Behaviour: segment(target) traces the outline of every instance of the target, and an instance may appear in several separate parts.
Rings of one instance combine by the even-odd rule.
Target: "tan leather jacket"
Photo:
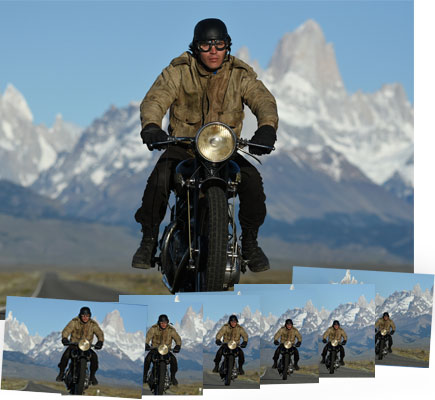
[[[330,338],[327,340],[331,341],[335,339],[339,340],[339,342],[342,336],[343,338],[343,339],[347,341],[347,336],[345,332],[342,328],[334,329],[334,327],[329,327],[323,335],[323,339]]]
[[[221,340],[223,336],[223,338],[222,342],[227,343],[232,340],[233,340],[239,343],[241,336],[243,340],[244,341],[248,342],[248,336],[244,328],[237,324],[234,328],[231,327],[229,323],[227,323],[217,332],[216,336],[216,340]]]
[[[73,342],[78,342],[84,338],[88,340],[92,343],[95,334],[99,342],[100,341],[104,342],[104,336],[103,332],[96,321],[89,319],[87,323],[83,323],[79,317],[75,317],[69,322],[62,332],[62,338],[66,338]]]
[[[280,337],[280,342],[283,343],[287,341],[291,341],[292,343],[296,343],[295,338],[297,338],[299,342],[302,342],[302,337],[298,330],[297,329],[293,327],[290,329],[288,329],[284,326],[278,330],[274,336],[274,341],[279,339]]]
[[[168,324],[165,329],[161,329],[158,324],[154,324],[147,332],[146,337],[146,342],[148,345],[151,340],[151,346],[156,347],[162,344],[167,344],[170,348],[172,345],[172,341],[175,341],[176,345],[181,346],[182,342],[180,337],[175,328]]]
[[[375,326],[378,330],[381,330],[386,329],[388,333],[392,330],[396,331],[396,327],[394,323],[391,319],[385,320],[381,317],[376,321]]]

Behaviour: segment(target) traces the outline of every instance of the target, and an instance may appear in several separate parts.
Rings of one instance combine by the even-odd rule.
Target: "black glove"
[[[347,341],[345,340],[343,340],[341,344],[341,345],[345,346],[343,345],[346,345]]]
[[[281,343],[277,340],[274,340],[274,345],[278,345]]]
[[[251,143],[256,144],[268,146],[273,146],[277,138],[276,135],[276,129],[269,125],[264,125],[257,129],[250,141]],[[249,146],[249,153],[256,155],[270,154],[272,150],[265,148],[253,146]]]
[[[393,335],[395,332],[395,330],[391,330],[390,335]]]
[[[299,340],[295,345],[295,347],[300,347],[301,346],[301,342]]]
[[[222,341],[219,339],[217,339],[215,343],[217,344],[215,345],[221,346],[222,345]]]
[[[101,341],[97,341],[97,342],[94,347],[95,349],[100,350],[103,346],[103,342]]]
[[[176,353],[180,352],[181,347],[180,345],[176,345],[173,349],[173,352]]]
[[[65,346],[69,345],[69,340],[66,338],[62,338],[62,340],[61,340],[63,345]]]
[[[169,137],[167,133],[161,129],[158,125],[152,123],[145,126],[142,130],[140,134],[144,144],[147,144],[147,146],[150,151],[154,149],[161,150],[166,146],[160,145],[151,147],[149,146],[154,144],[154,143],[167,141]]]
[[[150,351],[151,350],[151,346],[147,343],[146,342],[145,349],[146,351]]]
[[[324,342],[322,343],[327,343],[327,340],[325,339],[321,340]]]
[[[246,348],[247,344],[247,341],[243,341],[240,346],[242,348]]]
[[[377,331],[379,330],[375,328],[375,333],[379,332]]]

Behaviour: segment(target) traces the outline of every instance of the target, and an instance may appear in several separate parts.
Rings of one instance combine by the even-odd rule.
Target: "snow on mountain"
[[[42,338],[37,334],[32,336],[29,332],[27,326],[22,322],[20,323],[13,315],[12,311],[9,311],[7,318],[5,319],[4,336],[4,350],[9,351],[17,351],[26,354],[30,352],[35,346],[42,342]]]
[[[194,311],[191,305],[187,310],[182,319],[180,323],[177,322],[174,326],[177,331],[182,339],[182,347],[190,350],[195,349],[197,345],[202,345],[203,341],[203,337],[206,332],[203,321],[203,310],[202,306],[201,309],[198,313]]]
[[[396,83],[383,85],[376,93],[364,93],[359,91],[350,95],[346,92],[338,69],[332,44],[327,43],[320,27],[315,21],[309,20],[293,32],[285,34],[278,45],[268,68],[264,71],[259,71],[260,77],[275,96],[277,100],[280,119],[280,126],[277,145],[278,152],[287,152],[296,147],[302,147],[308,149],[329,146],[365,173],[370,179],[378,184],[383,184],[395,175],[408,187],[413,187],[413,109],[407,98],[402,86]],[[247,52],[243,51],[240,56],[250,63]]]
[[[56,121],[51,129],[43,125],[34,125],[32,113],[24,97],[13,85],[9,84],[3,95],[0,95],[0,177],[25,186],[32,184],[39,176],[41,172],[50,168],[55,162],[59,152],[71,151],[82,131],[80,127],[63,121],[60,115],[57,116]]]
[[[353,276],[351,274],[350,270],[346,270],[345,276],[343,278],[340,282],[340,284],[357,284],[359,283],[357,279]]]

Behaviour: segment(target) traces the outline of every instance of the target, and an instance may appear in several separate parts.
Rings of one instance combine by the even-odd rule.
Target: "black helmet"
[[[169,320],[167,315],[165,314],[161,314],[163,315],[159,315],[158,319],[158,323],[164,322],[169,323]]]
[[[83,307],[80,309],[79,316],[79,317],[83,315],[89,315],[87,316],[91,317],[91,311],[89,307]]]
[[[293,323],[292,319],[286,319],[285,324],[286,325],[290,324],[293,325]]]
[[[387,316],[389,319],[389,313],[388,312],[384,312],[383,315],[383,317]]]
[[[190,51],[196,56],[197,56],[199,52],[198,43],[213,40],[221,40],[225,41],[226,45],[226,49],[230,52],[231,48],[231,38],[228,34],[226,26],[222,20],[214,18],[209,18],[200,21],[195,25],[193,39],[189,46]]]
[[[229,323],[232,321],[236,321],[238,324],[238,320],[237,316],[233,314],[233,315],[230,316],[228,322]]]
[[[340,326],[340,324],[338,320],[334,320],[332,326],[336,325]]]

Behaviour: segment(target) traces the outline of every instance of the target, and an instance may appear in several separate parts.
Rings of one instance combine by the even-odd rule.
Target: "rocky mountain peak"
[[[268,68],[274,78],[278,79],[285,76],[289,71],[296,74],[310,83],[314,88],[323,92],[329,89],[343,89],[344,87],[338,68],[333,47],[331,43],[327,43],[322,30],[315,20],[308,20],[293,32],[287,33],[283,36],[275,50]]]
[[[113,311],[107,314],[104,319],[101,325],[103,330],[106,329],[110,328],[119,333],[125,332],[125,330],[124,323],[119,311],[117,310],[113,310]]]
[[[12,84],[8,84],[5,91],[3,96],[0,99],[4,106],[12,109],[23,119],[27,120],[32,123],[33,119],[33,115],[24,97]]]

